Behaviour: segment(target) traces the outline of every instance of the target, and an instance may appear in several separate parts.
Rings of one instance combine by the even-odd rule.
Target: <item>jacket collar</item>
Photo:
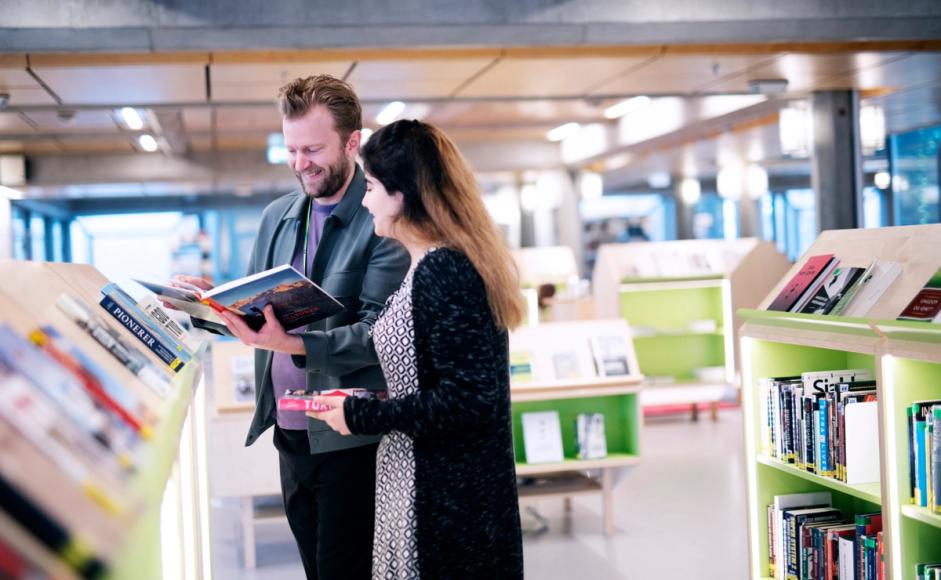
[[[358,164],[354,164],[354,175],[345,193],[331,215],[340,221],[343,226],[347,225],[360,207],[365,194],[366,184],[363,171]],[[303,220],[308,207],[308,196],[301,191],[295,193],[295,199],[282,218],[282,220],[294,219]]]

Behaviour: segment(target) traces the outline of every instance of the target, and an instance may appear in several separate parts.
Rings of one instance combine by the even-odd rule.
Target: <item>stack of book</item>
[[[769,551],[769,575],[777,580],[829,580],[834,578],[864,580],[881,580],[885,578],[884,548],[882,532],[882,517],[880,512],[857,514],[850,517],[832,506],[831,492],[813,492],[774,496],[773,503],[767,506]]]
[[[762,448],[765,455],[815,474],[852,484],[879,482],[878,407],[875,382],[868,369],[804,372],[800,376],[765,378],[759,381],[762,430]]]
[[[841,266],[839,259],[832,254],[810,256],[768,307],[769,310],[803,313],[837,315],[855,317],[864,317],[902,271],[901,264],[876,260],[865,266]]]
[[[934,513],[941,514],[941,400],[930,400],[926,401],[917,401],[907,408],[909,451],[910,496],[913,504],[926,508]]]
[[[918,563],[915,567],[915,580],[941,580],[941,562],[935,562],[931,563]]]
[[[591,337],[588,341],[590,360],[580,355],[584,350],[584,345],[575,345],[563,350],[557,350],[551,354],[552,377],[558,381],[600,377],[626,376],[631,372],[628,360],[628,345],[626,337],[618,335],[601,335]],[[510,377],[513,384],[533,383],[536,376],[549,376],[548,369],[540,368],[539,372],[534,368],[533,352],[522,350],[512,350],[510,354]]]
[[[181,328],[173,328],[165,313],[152,303],[147,311],[112,284],[103,288],[102,308],[166,363],[158,366],[106,320],[99,311],[74,296],[62,295],[56,304],[91,340],[72,342],[82,334],[45,324],[24,332],[0,323],[0,387],[6,395],[0,399],[0,439],[3,443],[3,459],[0,463],[0,520],[17,526],[82,578],[97,578],[107,575],[108,564],[125,541],[127,530],[141,513],[146,501],[135,478],[150,461],[155,432],[161,428],[161,406],[171,392],[171,378],[181,363],[194,355]],[[24,577],[32,565],[13,546],[0,539],[0,577]],[[141,380],[137,389],[106,363],[110,355]],[[102,358],[99,347],[110,353]]]

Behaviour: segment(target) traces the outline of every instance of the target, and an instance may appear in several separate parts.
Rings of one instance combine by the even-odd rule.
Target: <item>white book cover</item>
[[[848,538],[840,537],[838,541],[839,551],[839,576],[840,580],[854,580],[855,575],[854,562],[855,548],[853,538]]]
[[[783,511],[793,509],[811,506],[832,506],[832,492],[810,492],[804,493],[774,496],[774,505],[775,548],[775,554],[779,554],[785,557],[786,553],[783,540],[786,535],[783,529]],[[779,559],[776,567],[776,579],[785,580],[786,572],[786,559]]]
[[[564,460],[560,419],[558,411],[544,411],[546,412],[521,413],[524,448],[526,456],[526,462],[531,464],[546,463],[558,463]]]
[[[844,410],[846,456],[845,460],[846,484],[856,484],[878,482],[880,478],[878,424],[878,400],[877,401],[859,402],[847,405]]]
[[[859,289],[848,305],[842,315],[850,317],[865,317],[886,290],[902,272],[901,264],[895,262],[877,261],[873,266],[867,278],[863,280]]]
[[[605,427],[604,416],[602,413],[582,413],[577,416],[576,424],[578,459],[597,459],[607,457],[607,453]]]

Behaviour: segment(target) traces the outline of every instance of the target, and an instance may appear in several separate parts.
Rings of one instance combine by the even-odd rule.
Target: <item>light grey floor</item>
[[[583,496],[574,498],[571,525],[567,528],[561,500],[544,500],[529,504],[550,523],[545,533],[524,535],[525,572],[528,579],[562,580],[694,578],[698,580],[735,580],[747,578],[744,454],[740,411],[724,410],[715,424],[706,418],[695,423],[681,417],[648,419],[643,432],[643,462],[624,478],[616,490],[616,534],[609,538],[602,533],[600,496]],[[215,578],[229,580],[276,580],[303,579],[303,572],[286,523],[257,526],[257,569],[247,571],[242,565],[241,538],[238,501],[222,500],[213,502],[213,565]],[[524,527],[535,527],[535,523],[524,508]]]

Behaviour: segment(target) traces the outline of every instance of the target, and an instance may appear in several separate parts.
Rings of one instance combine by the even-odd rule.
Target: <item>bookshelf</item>
[[[739,331],[742,367],[742,400],[745,436],[750,577],[768,577],[768,529],[765,509],[775,495],[813,491],[832,491],[834,504],[847,515],[871,511],[882,511],[887,575],[894,579],[913,578],[915,563],[941,560],[941,517],[909,503],[909,485],[906,407],[916,400],[941,399],[941,326],[894,320],[941,264],[936,248],[941,244],[941,224],[861,230],[824,231],[797,264],[784,274],[759,305],[765,309],[810,255],[834,253],[843,266],[866,266],[874,259],[899,262],[903,271],[864,318],[855,318],[741,309],[738,314],[744,322]],[[763,377],[795,375],[805,371],[846,369],[867,368],[876,377],[879,406],[880,475],[879,482],[851,485],[803,471],[761,453],[761,416],[758,380]]]
[[[715,419],[718,400],[730,389],[737,387],[739,367],[735,330],[742,321],[734,314],[739,308],[754,308],[791,264],[771,243],[752,239],[735,240],[690,240],[602,245],[592,279],[595,307],[599,316],[624,318],[630,322],[641,372],[648,378],[642,400],[644,406],[690,404],[695,418],[700,403],[709,403]]]
[[[510,352],[531,352],[532,380],[523,382],[511,378],[511,394],[514,449],[517,460],[517,475],[522,478],[533,478],[538,482],[531,486],[520,486],[520,498],[568,497],[583,493],[601,493],[604,531],[609,535],[614,534],[613,489],[624,475],[640,461],[642,416],[639,401],[642,377],[632,345],[629,325],[622,319],[604,320],[549,322],[533,327],[523,327],[513,332],[510,338]],[[526,460],[521,422],[522,413],[554,410],[559,413],[565,461],[559,463],[529,464]],[[578,413],[599,413],[605,415],[605,435],[608,453],[604,459],[576,459],[574,424]],[[622,337],[630,375],[599,377],[595,371],[589,339],[598,336],[617,336]],[[560,353],[571,353],[578,362],[579,377],[565,379],[556,379],[554,356]]]
[[[3,453],[19,466],[15,474],[4,470],[4,477],[23,483],[22,491],[72,533],[103,555],[107,568],[106,578],[200,577],[212,567],[202,560],[201,545],[204,529],[200,514],[208,511],[208,497],[202,492],[205,479],[197,467],[193,403],[201,379],[203,348],[175,375],[146,348],[139,349],[172,379],[169,396],[161,398],[53,304],[62,293],[79,297],[135,347],[139,345],[128,330],[109,320],[109,315],[97,305],[107,279],[90,266],[36,262],[0,261],[0,276],[4,281],[0,296],[0,321],[22,337],[40,326],[51,325],[93,363],[139,398],[154,418],[153,437],[143,445],[139,467],[111,498],[129,508],[115,515],[103,511],[51,461],[23,442]],[[63,562],[16,522],[3,513],[0,540],[14,547],[37,568],[52,577],[71,578],[79,576],[63,566]],[[165,503],[165,490],[173,490],[172,503]],[[15,431],[11,424],[0,421],[5,432]],[[173,541],[161,541],[170,533]],[[102,546],[104,538],[112,541]]]

